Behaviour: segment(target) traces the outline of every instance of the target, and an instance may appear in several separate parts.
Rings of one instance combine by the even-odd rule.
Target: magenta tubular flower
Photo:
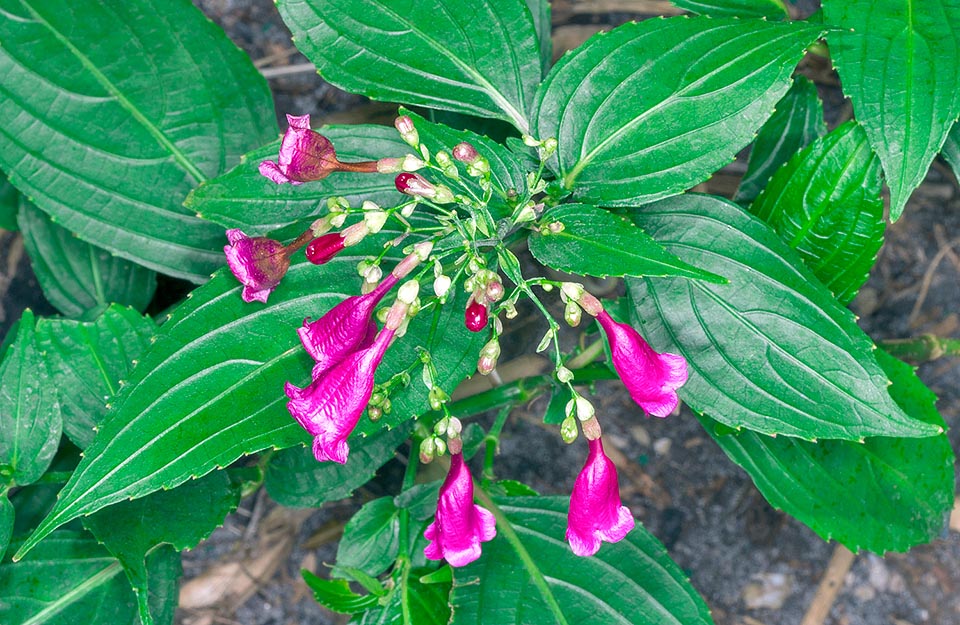
[[[602,541],[614,543],[623,539],[635,526],[634,518],[627,507],[621,505],[617,473],[614,463],[605,455],[601,439],[589,440],[589,456],[576,481],[571,496],[566,537],[574,553],[579,556],[591,556],[599,550]]]
[[[495,519],[492,513],[473,502],[473,483],[469,469],[464,461],[462,453],[451,454],[451,464],[447,477],[441,487],[435,519],[425,530],[424,535],[431,542],[424,550],[426,557],[433,560],[446,559],[450,565],[456,567],[463,566],[477,559],[481,554],[481,543],[493,539],[496,534]]]
[[[264,237],[249,237],[237,228],[225,231],[230,245],[223,247],[231,271],[243,285],[242,297],[245,302],[258,301],[266,303],[268,296],[279,283],[289,268],[289,250],[280,242]]]
[[[371,346],[376,333],[376,325],[371,317],[374,310],[386,293],[390,291],[399,280],[396,276],[390,274],[372,291],[363,295],[350,297],[341,302],[316,321],[311,322],[305,318],[303,327],[298,330],[298,334],[304,347],[316,362],[312,375],[315,380],[351,354]]]
[[[396,330],[388,326],[381,331],[371,346],[351,354],[334,366],[324,375],[315,378],[311,384],[301,390],[288,382],[284,387],[289,400],[287,406],[290,413],[313,438],[313,454],[319,462],[331,460],[340,464],[346,463],[349,451],[347,439],[355,427],[372,394],[375,372]]]
[[[327,263],[345,248],[344,236],[339,232],[333,232],[318,237],[308,244],[305,253],[308,260],[313,264],[320,265]]]
[[[687,363],[683,356],[667,353],[662,354],[654,351],[632,326],[614,321],[606,311],[601,311],[596,317],[606,335],[610,344],[615,369],[635,402],[648,414],[658,417],[666,417],[675,409],[679,402],[676,390],[687,381]]]

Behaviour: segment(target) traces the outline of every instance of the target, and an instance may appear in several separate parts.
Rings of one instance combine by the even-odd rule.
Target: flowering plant
[[[181,552],[209,534],[245,493],[262,486],[280,503],[310,507],[343,497],[398,454],[408,467],[396,495],[364,505],[342,539],[341,554],[387,528],[395,539],[374,560],[339,559],[329,580],[304,572],[320,603],[364,622],[397,622],[508,623],[712,623],[710,612],[677,566],[621,500],[616,466],[604,450],[601,415],[590,395],[595,381],[619,378],[635,404],[635,418],[696,419],[728,456],[748,472],[766,497],[828,539],[872,551],[905,550],[938,534],[953,498],[953,456],[930,393],[909,367],[873,344],[846,307],[866,279],[885,233],[881,173],[890,189],[890,219],[895,221],[939,150],[957,167],[960,48],[957,8],[942,1],[915,6],[911,46],[891,48],[908,20],[891,2],[833,0],[804,20],[782,2],[674,1],[700,14],[624,24],[552,62],[549,3],[536,0],[426,0],[401,10],[379,0],[278,0],[297,45],[331,84],[400,106],[394,126],[312,127],[308,110],[291,112],[280,140],[267,87],[250,62],[186,0],[0,0],[1,168],[18,192],[18,219],[46,294],[64,317],[24,315],[4,347],[0,425],[0,622],[40,622],[70,606],[75,621],[104,622],[103,605],[144,623],[171,623]],[[511,409],[543,394],[548,435],[580,446],[585,462],[569,493],[542,497],[523,484],[494,478],[493,464]],[[831,55],[858,116],[826,133],[816,88],[794,69],[807,51]],[[519,312],[542,319],[546,373],[504,381],[497,369]],[[749,145],[749,163],[733,199],[690,192]],[[158,273],[198,285],[168,312],[145,317]],[[474,374],[493,378],[495,389],[465,400],[454,394],[459,382]],[[622,297],[600,301],[589,278],[622,277]],[[61,570],[56,593],[48,589],[43,567],[53,560]],[[418,473],[433,462],[447,473],[419,484]],[[80,257],[86,272],[64,275]]]

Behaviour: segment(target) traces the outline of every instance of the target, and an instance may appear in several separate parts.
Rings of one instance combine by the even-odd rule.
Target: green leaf
[[[151,319],[142,316],[134,310],[114,305],[106,309],[93,323],[59,319],[40,319],[37,324],[37,343],[45,353],[49,384],[56,388],[71,389],[60,397],[59,410],[63,420],[63,430],[74,444],[83,449],[89,445],[107,412],[108,401],[119,391],[121,381],[128,376],[138,358],[146,351],[157,328]]]
[[[448,625],[450,621],[450,609],[448,601],[451,586],[449,582],[443,583],[423,583],[411,575],[403,581],[403,593],[398,586],[387,598],[386,603],[374,607],[350,623],[356,625],[404,625],[408,623],[419,625]],[[405,610],[410,616],[405,618]],[[406,609],[403,604],[406,598]]]
[[[283,386],[286,380],[303,387],[309,379],[312,362],[295,333],[304,318],[322,314],[357,290],[356,264],[364,252],[382,249],[383,242],[399,234],[386,230],[353,249],[360,257],[343,255],[320,268],[304,260],[293,265],[267,305],[246,304],[239,298],[240,285],[227,270],[221,270],[205,285],[195,290],[162,326],[153,347],[137,366],[94,442],[85,451],[85,457],[62,492],[57,505],[22,549],[26,550],[60,524],[126,498],[136,498],[162,488],[170,488],[253,452],[302,444],[310,438],[288,413]],[[463,303],[450,302],[437,319],[433,310],[424,310],[411,322],[407,334],[389,349],[379,369],[378,383],[419,361],[418,345],[431,350],[440,386],[449,393],[460,380],[475,369],[476,355],[484,337],[466,331],[462,319]],[[355,431],[356,436],[399,425],[427,410],[427,389],[416,383],[392,396],[393,411],[376,422],[363,418]]]
[[[84,525],[112,555],[119,560],[138,599],[141,621],[146,624],[153,619],[148,599],[153,591],[148,579],[147,556],[163,545],[171,545],[175,553],[192,548],[209,536],[238,505],[240,497],[240,485],[232,483],[225,471],[215,471],[201,478],[189,481],[171,490],[162,490],[138,499],[119,502],[83,519]]]
[[[392,497],[381,497],[365,504],[350,520],[346,525],[337,550],[336,564],[338,568],[343,567],[359,569],[371,576],[378,576],[387,570],[396,559],[399,552],[399,510],[395,505]]]
[[[79,4],[68,0],[1,0],[0,5],[0,74],[4,77],[0,88],[0,166],[23,193],[80,238],[152,269],[200,282],[222,263],[223,232],[183,209],[180,204],[192,187],[232,165],[247,150],[275,137],[274,112],[267,85],[246,56],[188,0],[112,0]]]
[[[517,497],[497,501],[509,527],[498,517],[498,535],[493,541],[484,544],[482,557],[469,565],[453,569],[453,589],[450,600],[453,616],[452,625],[486,624],[493,613],[498,624],[553,625],[560,623],[578,625],[621,623],[625,624],[692,625],[712,623],[707,607],[659,542],[639,524],[621,542],[603,545],[595,556],[587,558],[575,556],[564,539],[569,501],[564,497]],[[521,553],[507,535],[514,533],[525,552]],[[495,584],[480,582],[495,579]]]
[[[215,222],[226,228],[240,228],[251,236],[260,236],[283,227],[296,220],[315,218],[326,211],[325,202],[329,197],[342,196],[356,206],[366,199],[384,206],[395,206],[405,198],[396,189],[393,175],[337,172],[322,180],[301,185],[275,184],[259,173],[258,166],[262,160],[276,160],[280,143],[276,141],[243,156],[241,163],[223,175],[205,182],[191,192],[183,205],[197,212],[198,216]],[[401,140],[396,130],[384,126],[366,125],[326,126],[319,130],[334,144],[338,158],[347,161],[373,160],[385,157],[399,157],[412,152],[411,148]]]
[[[304,568],[301,572],[304,580],[309,588],[313,590],[316,601],[325,607],[337,613],[350,614],[360,613],[377,606],[378,600],[376,596],[371,594],[365,595],[359,595],[351,590],[346,580],[330,580],[319,577]]]
[[[866,280],[882,244],[885,224],[881,197],[880,162],[870,148],[866,135],[856,122],[850,121],[809,145],[776,173],[765,189],[749,208],[751,212],[769,224],[790,247],[794,248],[820,281],[830,289],[841,304],[849,303]]]
[[[10,231],[14,231],[18,230],[17,217],[20,201],[20,194],[1,171],[0,174],[0,229]]]
[[[539,42],[542,76],[546,76],[552,63],[553,48],[552,45],[552,29],[551,8],[549,0],[526,0],[526,4],[533,18],[535,29]]]
[[[707,266],[730,280],[726,286],[678,279],[628,279],[628,289],[645,337],[657,351],[680,353],[688,360],[689,378],[679,394],[697,413],[707,413],[730,427],[803,438],[859,440],[867,436],[934,436],[942,429],[909,417],[889,396],[886,377],[873,356],[874,344],[857,326],[852,313],[840,306],[793,252],[767,226],[732,203],[714,197],[689,195],[663,201],[637,212],[636,221],[667,248],[689,262]]]
[[[6,491],[0,497],[0,559],[1,561],[10,542],[14,527],[15,519],[15,510],[13,505],[7,496]]]
[[[18,563],[11,563],[9,559],[0,564],[0,622],[24,625],[73,625],[81,623],[139,624],[136,600],[123,576],[121,564],[85,532],[58,531],[29,557]],[[176,584],[180,571],[177,552],[164,551],[151,558],[151,573],[156,581],[157,594],[153,597],[154,612],[163,616],[155,621],[156,625],[171,625],[177,597]]]
[[[62,423],[58,408],[58,390],[47,378],[42,354],[35,343],[35,321],[33,313],[27,308],[19,322],[15,340],[6,351],[0,364],[0,486],[26,485],[35,481],[45,472],[57,450],[61,434]]]
[[[53,223],[50,217],[24,199],[18,220],[34,272],[47,300],[67,317],[81,317],[101,310],[112,302],[131,306],[142,312],[150,302],[156,289],[156,275],[153,271],[111,254],[105,250],[79,240],[68,230]]]
[[[558,62],[540,89],[537,103],[536,132],[540,138],[555,137],[559,142],[559,178],[578,199],[604,205],[636,205],[675,194],[705,180],[746,146],[791,84],[791,74],[805,47],[819,36],[819,27],[792,22],[677,17],[625,24],[608,33],[599,34]]]
[[[956,27],[960,20],[960,4],[953,0],[823,0],[826,22],[839,28],[828,35],[831,57],[840,77],[844,93],[852,100],[855,112],[882,164],[890,191],[890,219],[898,220],[911,193],[922,181],[934,157],[940,150],[948,132],[960,113],[960,34]]]
[[[788,10],[782,0],[671,0],[672,5],[699,15],[718,17],[761,18],[779,20],[789,18]]]
[[[681,276],[721,283],[725,281],[722,277],[687,264],[668,252],[651,237],[626,218],[588,204],[565,204],[549,210],[544,216],[540,230],[529,237],[529,248],[532,255],[542,263],[556,270],[604,278],[610,276]]]
[[[531,13],[521,0],[500,1],[484,0],[453,4],[439,0],[408,1],[401,3],[378,0],[282,0],[277,3],[282,17],[292,32],[297,48],[317,66],[322,77],[340,88],[378,100],[392,101],[505,120],[524,132],[528,130],[528,109],[541,75],[540,44]]]
[[[404,424],[392,429],[383,428],[365,437],[359,437],[350,442],[349,463],[342,465],[332,462],[317,462],[310,447],[297,446],[279,451],[271,458],[266,470],[265,487],[273,499],[284,506],[310,508],[319,507],[326,502],[347,498],[358,488],[372,479],[380,467],[394,457],[396,448],[408,437],[411,430],[410,425]]]
[[[826,132],[823,116],[823,106],[819,98],[815,84],[805,76],[797,75],[791,88],[777,104],[773,114],[760,129],[749,156],[747,168],[733,199],[739,204],[749,204],[756,198],[774,173],[806,145]]]
[[[953,504],[954,492],[953,452],[946,434],[922,439],[869,438],[863,443],[847,441],[823,441],[811,443],[783,437],[770,438],[747,430],[721,436],[716,431],[716,422],[703,415],[700,421],[729,457],[749,473],[760,490],[773,506],[782,509],[806,524],[825,540],[835,539],[854,551],[862,548],[881,554],[888,550],[905,551],[911,547],[934,539],[942,530]],[[927,423],[945,425],[935,409],[936,397],[917,377],[910,366],[878,350],[878,360],[892,381],[891,395],[908,414]]]
[[[954,123],[944,143],[941,154],[953,170],[956,178],[960,181],[960,123]]]

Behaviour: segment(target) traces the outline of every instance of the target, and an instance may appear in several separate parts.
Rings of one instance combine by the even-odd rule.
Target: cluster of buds
[[[465,311],[465,325],[471,332],[478,332],[486,328],[489,318],[489,306],[501,300],[505,292],[501,278],[497,273],[491,270],[477,267],[471,262],[470,267],[476,269],[473,273],[464,283],[464,289],[471,293]]]

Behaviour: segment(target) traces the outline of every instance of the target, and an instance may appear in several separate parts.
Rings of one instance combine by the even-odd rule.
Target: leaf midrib
[[[125,110],[153,136],[160,146],[170,153],[178,164],[199,183],[205,182],[207,178],[191,160],[150,120],[135,106],[99,68],[68,39],[51,24],[41,16],[39,12],[30,4],[30,0],[22,0],[23,5],[37,22],[43,25],[56,39],[60,43],[69,50],[81,64],[97,81],[104,89],[108,91]]]

